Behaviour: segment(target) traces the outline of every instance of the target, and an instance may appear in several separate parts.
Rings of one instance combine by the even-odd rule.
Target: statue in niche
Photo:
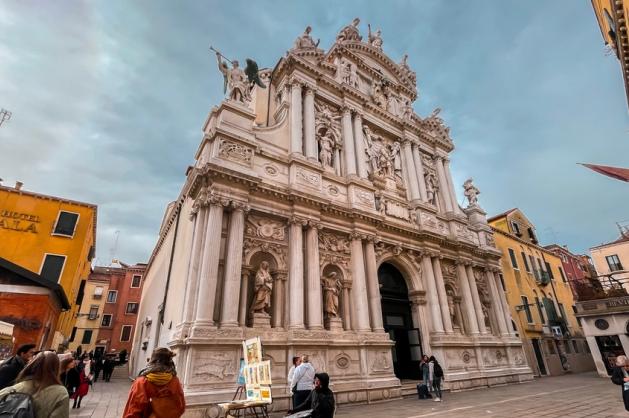
[[[403,119],[410,120],[412,119],[413,110],[411,104],[410,100],[406,99],[404,102],[402,106],[401,115],[400,115]]]
[[[381,35],[381,30],[379,29],[374,32],[376,33],[372,33],[370,24],[368,24],[368,38],[369,44],[370,44],[380,50],[382,49],[383,41]]]
[[[319,158],[324,167],[328,167],[332,168],[333,166],[332,162],[335,140],[332,135],[328,128],[323,135],[319,137]]]
[[[381,146],[379,150],[378,157],[378,171],[381,176],[386,177],[393,177],[393,166],[392,162],[393,158],[391,150],[386,146]]]
[[[399,142],[395,141],[391,147],[392,156],[393,160],[394,174],[396,181],[402,181],[402,172],[401,151]]]
[[[357,65],[354,63],[347,60],[343,59],[340,64],[341,82],[355,88],[359,88],[359,78],[357,72]]]
[[[490,330],[491,330],[491,323],[489,313],[489,309],[487,305],[488,304],[482,303],[481,305],[483,313],[484,319],[484,323],[486,328]]]
[[[295,49],[313,49],[319,46],[320,40],[315,43],[310,34],[312,30],[311,26],[307,26],[303,34],[296,39],[295,44]]]
[[[383,88],[383,83],[379,81],[374,80],[371,87],[370,95],[375,104],[383,109],[387,109],[387,99],[384,93]]]
[[[360,18],[355,18],[350,25],[345,26],[338,34],[336,40],[337,42],[350,41],[361,41],[362,39],[359,33],[358,26],[360,22]]]
[[[451,289],[447,289],[447,298],[449,311],[453,327],[460,327],[456,313],[456,307],[454,299],[454,293]]]
[[[380,197],[378,201],[379,206],[378,207],[378,211],[380,215],[385,216],[386,216],[386,202],[384,198]]]
[[[480,193],[479,189],[473,184],[473,179],[469,178],[463,183],[464,193],[465,197],[467,198],[470,206],[478,206],[478,197],[477,197]]]
[[[435,175],[431,172],[427,172],[425,175],[427,198],[428,202],[433,205],[436,205],[436,200],[438,189],[438,182]]]
[[[368,157],[370,173],[375,174],[378,172],[378,154],[379,150],[375,144],[374,140],[379,139],[379,137],[372,133],[370,129],[367,125],[364,125],[363,128],[364,133],[363,137],[365,142],[365,151]]]
[[[325,276],[321,279],[323,287],[324,307],[324,312],[328,318],[334,318],[338,317],[339,293],[341,289],[341,285],[340,281],[336,278],[337,272],[330,272]]]
[[[269,270],[269,264],[267,261],[263,261],[260,265],[255,277],[254,289],[255,293],[251,309],[252,313],[264,313],[268,314],[271,306],[271,296],[273,285],[273,280]]]
[[[386,98],[386,107],[388,112],[398,116],[398,99],[395,93],[387,83],[384,87],[383,92]]]

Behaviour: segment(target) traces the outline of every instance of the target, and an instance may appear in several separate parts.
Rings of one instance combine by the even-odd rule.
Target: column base
[[[260,312],[256,312],[256,313],[251,314],[252,323],[252,327],[255,328],[271,328],[271,317],[269,314]]]
[[[330,318],[325,318],[324,322],[325,328],[331,331],[343,331],[343,324],[341,319],[337,317],[328,317]]]
[[[192,338],[199,337],[203,337],[207,336],[209,332],[216,331],[217,328],[212,321],[195,321],[190,328],[189,335]]]

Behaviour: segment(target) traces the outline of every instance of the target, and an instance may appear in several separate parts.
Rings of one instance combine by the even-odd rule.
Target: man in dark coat
[[[315,375],[314,388],[303,403],[288,411],[288,414],[294,414],[294,413],[307,410],[312,409],[311,416],[313,418],[333,418],[335,409],[334,393],[329,388],[329,375],[326,373],[319,373]]]
[[[109,356],[107,356],[102,367],[103,373],[103,380],[107,382],[109,382],[115,366],[115,363],[113,359]]]
[[[621,386],[621,395],[623,399],[624,405],[626,410],[629,411],[629,366],[628,361],[626,356],[622,355],[616,357],[616,367],[613,369],[611,379],[614,384]]]
[[[10,358],[0,366],[0,390],[12,385],[13,385],[16,378],[33,356],[35,349],[35,344],[24,344],[18,348],[16,355]]]

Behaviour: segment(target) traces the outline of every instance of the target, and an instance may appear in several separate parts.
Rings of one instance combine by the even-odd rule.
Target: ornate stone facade
[[[251,101],[228,99],[212,110],[204,128],[204,136],[180,198],[169,214],[149,268],[156,277],[168,263],[157,262],[172,250],[163,243],[176,241],[173,269],[183,273],[176,279],[182,290],[170,296],[161,314],[171,323],[150,346],[165,342],[178,352],[178,371],[194,413],[215,401],[227,399],[234,387],[241,339],[260,335],[268,357],[273,359],[274,410],[288,407],[285,382],[291,356],[308,353],[317,369],[329,371],[339,402],[364,402],[401,396],[400,380],[396,377],[390,335],[385,332],[378,271],[383,262],[394,266],[404,278],[413,327],[421,336],[421,351],[435,355],[444,364],[446,388],[458,389],[531,379],[531,372],[523,360],[521,341],[515,336],[498,275],[500,256],[476,198],[479,191],[468,183],[469,208],[458,207],[447,158],[454,145],[438,110],[424,119],[413,112],[411,105],[417,96],[416,77],[404,59],[398,64],[383,53],[381,31],[370,32],[363,42],[358,18],[341,30],[335,43],[326,52],[317,47],[309,26],[271,73],[263,69],[259,75],[268,82],[266,90],[256,86],[242,93]],[[181,238],[172,231],[177,224]]]

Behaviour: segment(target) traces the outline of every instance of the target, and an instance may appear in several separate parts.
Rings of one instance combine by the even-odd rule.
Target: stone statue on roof
[[[382,50],[383,41],[381,35],[381,30],[379,29],[374,32],[376,33],[372,33],[370,24],[368,24],[368,38],[369,44],[370,44],[380,50]]]
[[[355,18],[350,25],[345,26],[338,34],[336,40],[337,42],[350,41],[361,41],[362,37],[359,32],[358,27],[360,20],[359,18]]]
[[[311,26],[307,26],[305,29],[303,34],[296,39],[294,47],[296,49],[312,49],[317,48],[320,42],[320,39],[315,42],[314,41],[310,34],[312,30]]]

